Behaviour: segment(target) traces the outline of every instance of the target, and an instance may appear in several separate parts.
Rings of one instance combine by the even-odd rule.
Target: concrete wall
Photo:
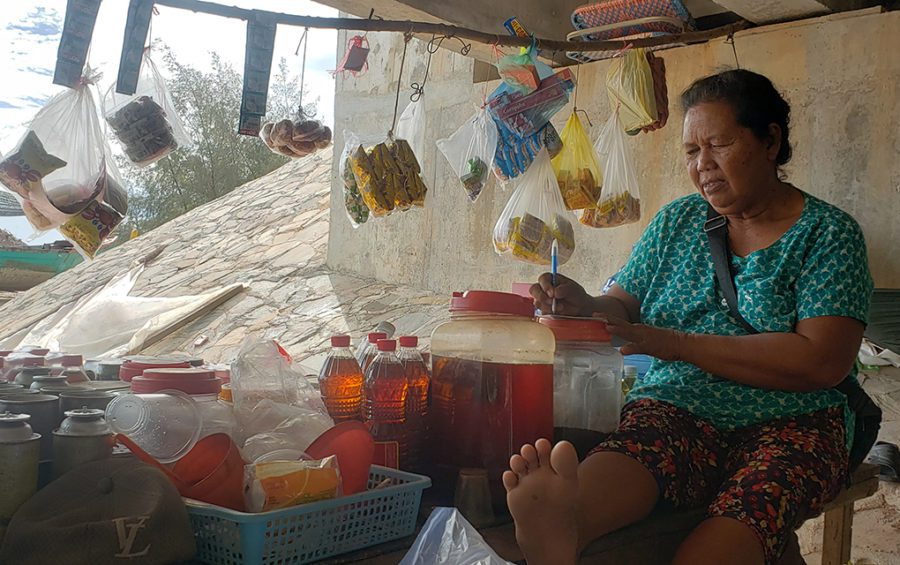
[[[792,103],[792,139],[796,155],[787,170],[793,184],[848,211],[860,222],[867,236],[871,269],[879,287],[900,287],[900,123],[900,50],[896,49],[900,28],[900,12],[882,13],[865,12],[844,14],[743,32],[735,37],[740,66],[768,75]],[[433,142],[452,133],[497,84],[472,84],[472,60],[443,50],[434,56],[426,90],[428,149],[420,158],[430,190],[426,207],[374,220],[354,231],[346,219],[337,175],[334,182],[328,263],[332,267],[382,279],[446,292],[469,288],[508,289],[511,282],[534,280],[543,269],[494,254],[490,233],[510,194],[498,185],[489,186],[475,204],[470,204]],[[731,46],[717,39],[709,43],[664,51],[672,116],[664,130],[631,139],[639,173],[644,216],[639,224],[600,230],[577,225],[577,250],[561,271],[596,289],[625,262],[632,246],[651,217],[664,204],[693,190],[683,165],[678,94],[695,79],[735,64]],[[384,135],[389,129],[403,42],[399,34],[370,34],[370,71],[362,76],[339,78],[336,87],[335,120],[335,151],[341,155],[345,128],[364,134]],[[578,103],[591,115],[594,136],[610,114],[604,80],[609,62],[581,65]],[[410,42],[399,112],[408,103],[409,83],[422,80],[426,55],[424,42]],[[558,113],[555,122],[560,129],[571,111],[571,105]],[[340,36],[340,46],[346,45],[346,35]]]

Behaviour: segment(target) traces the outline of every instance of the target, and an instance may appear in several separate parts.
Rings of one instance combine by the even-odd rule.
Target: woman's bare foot
[[[516,537],[529,565],[571,565],[576,563],[578,538],[577,515],[578,480],[577,476],[578,460],[574,446],[568,442],[559,442],[552,449],[549,440],[539,439],[534,446],[528,444],[522,447],[520,455],[514,455],[510,461],[510,470],[503,473],[503,483],[507,491],[508,506],[516,524]]]

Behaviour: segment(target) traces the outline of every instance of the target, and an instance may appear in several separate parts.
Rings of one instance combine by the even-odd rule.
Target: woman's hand
[[[631,323],[621,318],[607,315],[597,315],[606,321],[608,330],[611,334],[628,342],[619,351],[624,355],[643,354],[667,361],[676,361],[681,359],[681,346],[687,334],[673,330],[636,323]]]
[[[552,274],[545,273],[539,277],[539,281],[530,288],[530,293],[534,301],[535,306],[545,315],[552,314],[571,316],[589,316],[594,313],[593,304],[593,299],[581,285],[562,275],[557,275],[557,284],[554,288],[552,281]],[[553,301],[555,297],[555,311],[553,307]]]

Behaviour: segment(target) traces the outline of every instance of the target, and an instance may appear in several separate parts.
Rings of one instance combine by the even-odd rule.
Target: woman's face
[[[780,128],[774,124],[770,125],[769,140],[759,140],[751,130],[740,125],[730,104],[726,102],[705,102],[690,108],[685,115],[683,133],[685,160],[691,179],[704,198],[719,212],[725,214],[738,214],[752,208],[766,189],[770,187],[773,179],[777,179],[776,162],[780,144]]]

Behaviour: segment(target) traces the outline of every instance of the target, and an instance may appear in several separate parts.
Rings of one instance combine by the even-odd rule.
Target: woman
[[[685,165],[698,192],[666,205],[650,223],[607,295],[591,297],[576,283],[562,277],[555,288],[546,274],[530,289],[537,306],[548,312],[555,298],[557,314],[606,317],[611,333],[627,341],[623,354],[642,353],[656,357],[648,373],[631,391],[618,428],[579,465],[573,446],[563,441],[553,448],[546,439],[522,448],[503,477],[518,539],[530,565],[575,563],[579,551],[597,537],[646,517],[659,504],[677,508],[706,507],[707,517],[678,548],[675,564],[772,563],[781,555],[789,534],[801,521],[820,512],[846,482],[853,422],[843,394],[831,389],[852,371],[864,328],[872,286],[861,229],[849,215],[783,181],[779,169],[790,160],[789,106],[766,77],[744,70],[733,70],[698,80],[682,94]],[[707,203],[726,218],[741,315],[762,333],[751,335],[731,316],[716,283],[714,267],[703,226],[707,218]]]

